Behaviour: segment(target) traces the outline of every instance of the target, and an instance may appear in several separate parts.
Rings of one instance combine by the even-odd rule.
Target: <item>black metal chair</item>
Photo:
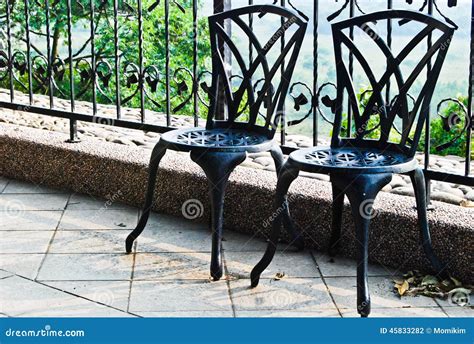
[[[146,225],[153,203],[153,197],[158,166],[167,149],[190,152],[191,159],[203,169],[209,181],[210,197],[212,212],[212,251],[210,271],[213,280],[219,280],[223,274],[221,253],[224,195],[229,176],[233,169],[246,159],[246,153],[270,151],[276,166],[277,174],[283,163],[283,155],[279,146],[273,140],[284,105],[290,82],[308,23],[292,11],[281,7],[269,5],[255,5],[223,12],[209,17],[213,69],[210,107],[205,128],[194,128],[175,130],[163,134],[153,150],[150,162],[148,185],[143,213],[136,228],[126,239],[126,252],[131,252],[133,242],[141,233]],[[248,38],[255,56],[247,65],[241,53],[227,33],[223,24],[226,20],[239,27]],[[253,22],[254,28],[261,23],[275,22],[275,15],[281,25],[271,38],[262,44],[241,17],[255,15]],[[225,45],[237,63],[241,73],[240,78],[232,77],[226,69],[224,59],[220,50]],[[288,211],[286,211],[285,226],[293,240],[293,244],[298,248],[303,248],[303,242],[293,226]],[[256,77],[256,70],[262,71],[263,79],[258,90],[252,79]],[[225,107],[228,111],[225,120],[216,120],[216,113]],[[273,65],[269,64],[268,52],[278,51]],[[278,42],[286,32],[285,44],[281,51]],[[233,88],[237,79],[242,81],[235,92]],[[275,92],[272,82],[278,78],[278,86]],[[248,109],[246,114],[242,114],[242,108]],[[285,71],[278,75],[283,65]],[[224,103],[217,100],[221,98],[225,98]]]
[[[329,174],[333,191],[332,232],[330,240],[330,254],[336,254],[341,235],[341,217],[343,208],[344,196],[348,196],[355,221],[358,252],[357,267],[357,299],[358,313],[365,318],[370,312],[370,302],[367,277],[368,261],[368,236],[373,202],[380,190],[390,182],[394,173],[409,174],[415,190],[419,223],[424,251],[437,272],[441,272],[445,269],[433,252],[427,218],[425,181],[423,172],[414,157],[427,115],[436,83],[455,29],[429,16],[417,12],[388,10],[361,16],[332,24],[332,30],[337,66],[337,96],[333,103],[335,117],[331,142],[331,147],[315,147],[294,151],[280,170],[275,207],[279,208],[286,198],[289,187],[301,171]],[[380,22],[400,19],[399,24],[416,22],[423,27],[397,56],[392,55],[392,51],[371,27],[373,22]],[[363,30],[383,53],[382,58],[387,61],[387,68],[384,74],[377,80],[367,60],[346,32],[351,28]],[[366,96],[366,103],[361,105],[354,88],[352,77],[347,68],[343,49],[351,52],[362,68],[371,85],[371,90]],[[257,286],[261,274],[270,263],[275,253],[281,225],[282,217],[278,216],[274,221],[270,241],[264,256],[251,272],[251,286]],[[411,52],[431,34],[439,36],[407,78],[402,77],[400,65]],[[353,138],[342,138],[344,95],[346,91],[353,114],[355,134]],[[436,58],[417,99],[407,94],[430,60]],[[399,94],[387,104],[382,93],[391,77],[395,78]],[[368,139],[367,135],[375,129],[380,131],[379,139]],[[379,123],[370,128],[369,119],[374,115],[379,117]],[[390,135],[398,131],[398,140],[389,139]],[[397,128],[396,121],[401,122],[401,128]]]

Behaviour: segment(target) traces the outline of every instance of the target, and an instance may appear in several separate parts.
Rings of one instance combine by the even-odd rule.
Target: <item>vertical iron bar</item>
[[[166,118],[167,126],[171,126],[171,122],[170,109],[171,106],[170,101],[170,56],[169,33],[169,0],[165,0],[165,68],[166,76],[165,74],[166,84]]]
[[[140,104],[141,122],[144,123],[145,121],[145,98],[144,89],[143,66],[144,62],[143,51],[143,27],[142,4],[142,0],[137,0],[138,20],[138,39],[139,47],[138,45],[139,53],[139,75],[138,79],[139,81],[138,87],[139,85],[140,97]]]
[[[249,66],[253,60],[253,46],[251,42],[249,40]],[[253,32],[253,14],[249,14],[249,27]],[[253,4],[253,0],[249,0],[248,3],[249,6],[252,6]]]
[[[471,157],[472,149],[471,145],[472,139],[472,131],[474,127],[473,100],[474,74],[474,0],[473,0],[471,7],[471,20],[470,61],[469,79],[468,98],[468,119],[470,122],[466,134],[466,156],[465,175],[468,176],[471,172],[471,166],[470,168],[471,161]]]
[[[67,22],[68,44],[68,51],[69,67],[70,89],[70,106],[71,112],[75,112],[75,100],[74,77],[73,57],[72,48],[72,8],[71,0],[67,0]],[[77,120],[69,120],[69,132],[70,136],[69,141],[74,142],[78,140],[77,135]]]
[[[12,52],[11,31],[11,20],[10,5],[8,0],[6,0],[6,9],[7,29],[7,33],[8,65],[9,77],[10,97],[12,103],[14,100],[14,94],[13,69]]]
[[[318,121],[318,99],[316,99],[316,95],[318,90],[318,28],[319,4],[319,0],[314,0],[313,17],[313,97],[312,101],[313,115],[313,146],[318,146],[318,128],[319,130]]]
[[[193,0],[193,96],[194,118],[194,125],[195,127],[199,126],[199,115],[198,92],[199,88],[198,81],[198,0]]]
[[[29,0],[25,0],[24,3],[25,22],[26,36],[27,54],[26,58],[27,60],[28,78],[29,100],[30,105],[34,104],[33,103],[33,89],[32,82],[31,59],[31,46],[30,31]]]
[[[430,117],[431,119],[430,113],[431,109],[429,105],[427,112],[425,127],[425,151],[424,153],[425,157],[424,162],[424,166],[425,170],[429,170],[431,141],[430,124]],[[427,204],[431,203],[430,199],[431,189],[431,181],[429,178],[425,178],[427,199]],[[429,50],[432,46],[432,33],[430,32],[427,38],[427,49]],[[428,0],[428,14],[431,15],[433,14],[433,0]],[[432,67],[430,58],[427,64],[427,76],[428,78]]]
[[[52,78],[52,62],[53,64],[52,57],[50,37],[51,33],[50,32],[50,17],[49,0],[45,0],[45,6],[46,26],[47,48],[47,72],[49,92],[50,108],[54,108],[54,92]]]
[[[392,46],[392,20],[388,18],[387,23],[387,45],[391,50]],[[390,100],[391,86],[390,78],[387,82],[386,89],[386,104],[389,104]],[[388,0],[387,3],[387,9],[390,10],[393,8],[393,0]]]
[[[114,14],[114,53],[115,73],[115,77],[116,85],[115,89],[116,107],[116,115],[117,119],[121,119],[121,104],[120,81],[120,72],[119,49],[119,39],[118,28],[119,30],[118,23],[118,0],[114,0],[113,8]]]
[[[94,21],[95,13],[95,9],[94,0],[90,0],[89,5],[90,3],[90,25],[91,47],[91,61],[92,83],[92,87],[93,87],[92,91],[93,113],[94,117],[97,113],[97,106],[96,83],[96,67],[95,44],[95,25]]]
[[[285,105],[283,105],[282,113],[280,117],[281,119],[281,146],[285,145],[286,141],[286,112]],[[284,50],[285,44],[285,32],[284,30],[281,36],[281,52],[285,51]],[[285,60],[282,61],[281,70],[282,77],[285,71]],[[281,5],[282,7],[286,7],[286,0],[281,0]],[[282,17],[281,21],[281,25],[283,26],[285,22],[284,17]],[[268,94],[270,94],[270,90],[269,89]],[[285,97],[287,96],[285,95],[281,95]]]
[[[352,119],[352,111],[350,99],[348,99],[347,120],[347,137],[351,137]],[[354,69],[353,65],[354,63],[353,56],[352,52],[349,52],[349,73],[351,78],[353,78],[353,69]],[[354,1],[356,0],[350,0],[350,18],[353,18],[355,13],[355,6]],[[349,35],[351,40],[354,40],[354,27],[352,26],[351,25]]]

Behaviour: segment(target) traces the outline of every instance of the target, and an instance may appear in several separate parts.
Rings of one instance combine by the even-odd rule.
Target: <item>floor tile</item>
[[[225,251],[247,252],[249,251],[264,252],[267,246],[267,241],[263,238],[258,237],[247,234],[237,232],[228,230],[223,233],[224,240],[222,244]]]
[[[0,253],[46,253],[48,246],[55,231],[0,231]]]
[[[276,274],[282,274],[284,278],[291,278],[295,277],[300,278],[313,278],[320,277],[320,274],[314,261],[310,253],[304,251],[302,252],[277,252],[272,262],[262,274],[262,278],[275,278]],[[250,278],[250,273],[254,267],[260,260],[263,256],[263,252],[239,252],[225,251],[225,260],[228,271],[230,275],[239,278]]]
[[[126,311],[128,306],[128,302],[130,290],[130,281],[49,281],[43,283],[45,284],[61,290],[67,292],[80,296],[93,301]]]
[[[390,308],[413,307],[437,307],[436,302],[431,298],[421,296],[411,297],[404,297],[400,298],[393,290],[394,283],[391,278],[381,277],[369,277],[369,289],[371,300],[371,308]],[[326,283],[339,309],[355,309],[357,305],[356,303],[357,291],[357,284],[356,277],[336,277],[332,278],[325,278]]]
[[[27,182],[15,180],[11,180],[6,187],[3,192],[5,194],[68,194],[69,191],[50,188],[49,187],[38,184]]]
[[[332,317],[340,318],[339,312],[335,309],[320,309],[322,310],[304,311],[282,310],[270,310],[242,311],[236,311],[236,317],[241,318],[320,318],[322,317],[327,318]]]
[[[189,252],[187,253],[137,253],[136,256],[134,272],[134,280],[151,279],[149,280],[168,279],[174,280],[179,279],[199,279],[203,280],[208,279],[210,275],[209,271],[210,257],[210,253]]]
[[[13,213],[9,212],[0,212],[0,231],[5,230],[52,230],[56,229],[63,212],[61,211],[20,211],[17,213]]]
[[[312,311],[326,309],[337,311],[324,284],[320,278],[312,279],[289,279],[277,281],[266,279],[261,280],[259,284],[256,288],[250,288],[249,280],[245,279],[230,281],[231,295],[236,311],[274,311],[278,310],[305,311]]]
[[[218,311],[231,312],[232,309],[226,281],[221,281],[217,282],[201,281],[132,281],[132,288],[129,312],[161,312],[190,311]]]
[[[460,306],[453,306],[451,307],[442,307],[443,309],[449,317],[468,317],[470,318],[474,317],[474,309],[471,305],[471,307],[467,306],[462,307]]]
[[[121,253],[125,253],[125,240],[129,233],[127,231],[119,230],[81,230],[73,231],[59,230],[55,235],[49,250],[50,253]]]
[[[66,206],[69,195],[65,194],[4,194],[0,194],[0,211],[9,213],[10,216],[19,215],[26,211],[33,210],[63,210]]]
[[[2,193],[9,182],[9,180],[7,178],[0,176],[0,193]]]
[[[39,280],[49,280],[53,281],[68,280],[74,280],[78,281],[89,280],[130,280],[133,261],[133,255],[105,254],[48,254],[40,270],[38,277]]]
[[[151,216],[144,231],[137,240],[137,252],[210,252],[211,248],[212,237],[207,225],[191,221],[154,213]]]
[[[320,269],[323,276],[326,277],[348,277],[357,276],[357,264],[356,260],[340,257],[331,257],[324,253],[313,251],[313,254]],[[394,274],[393,269],[379,265],[369,264],[369,269],[368,276],[390,276]]]
[[[134,208],[114,201],[113,197],[109,200],[89,195],[78,194],[73,193],[70,198],[66,209],[71,210],[97,210],[101,209],[108,210],[120,210],[125,209],[130,210]]]
[[[6,278],[11,276],[14,275],[10,272],[4,270],[0,270],[0,279]]]
[[[26,277],[31,279],[35,278],[38,272],[40,266],[44,258],[45,254],[22,254],[21,256],[18,254],[0,254],[0,268],[12,273]]]
[[[38,283],[15,276],[7,279],[0,280],[0,312],[15,316],[41,317],[45,316],[52,317],[99,317],[128,316],[123,312],[68,294]]]
[[[369,317],[384,317],[388,318],[399,317],[440,317],[442,318],[446,316],[439,307],[410,307],[408,308],[372,308],[371,312]],[[357,318],[361,316],[357,312],[355,305],[353,309],[342,309],[341,311],[343,318],[351,317],[355,317]]]
[[[129,230],[134,229],[137,224],[138,218],[138,210],[113,210],[100,209],[96,210],[66,210],[63,217],[60,222],[59,229],[71,230],[94,229],[125,229]]]
[[[139,312],[133,313],[146,318],[184,318],[182,317],[191,318],[230,318],[234,316],[232,310],[223,311],[217,310],[212,311],[184,311],[166,312],[168,311],[160,312]]]

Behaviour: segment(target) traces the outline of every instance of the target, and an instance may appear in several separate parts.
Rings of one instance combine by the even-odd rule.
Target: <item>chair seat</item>
[[[257,152],[269,150],[273,146],[273,141],[264,135],[239,129],[218,129],[191,128],[187,129],[174,130],[167,132],[161,136],[162,140],[168,143],[170,149],[185,151],[198,150],[211,150],[227,152]]]
[[[372,148],[367,148],[347,147],[341,148],[319,147],[310,147],[312,148],[301,149],[290,154],[289,159],[302,170],[310,172],[324,173],[403,173],[411,171],[417,166],[417,162],[413,157],[409,157],[401,153],[391,151]]]

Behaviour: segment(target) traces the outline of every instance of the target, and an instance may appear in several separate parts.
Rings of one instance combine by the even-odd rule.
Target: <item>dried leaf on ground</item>
[[[403,279],[394,279],[394,288],[400,297],[403,296],[413,296],[422,295],[427,297],[443,299],[462,306],[470,306],[470,295],[472,292],[473,287],[468,285],[463,285],[462,282],[452,277],[442,280],[435,276],[431,275],[422,275],[418,270],[413,270],[403,275]]]

